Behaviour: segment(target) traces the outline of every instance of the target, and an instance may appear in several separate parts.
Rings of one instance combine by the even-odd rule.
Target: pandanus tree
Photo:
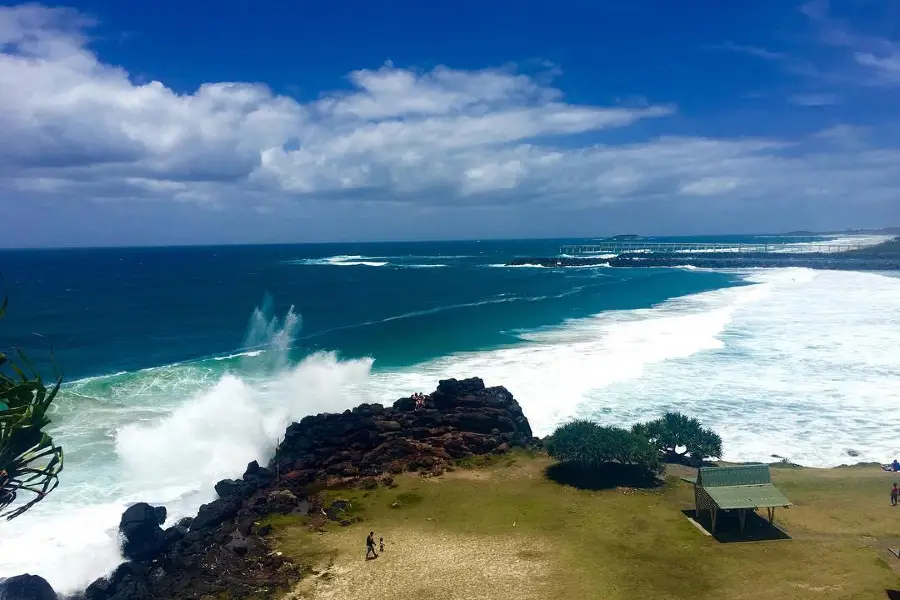
[[[12,519],[21,515],[40,501],[59,484],[58,476],[63,467],[63,451],[43,429],[51,423],[46,413],[61,387],[62,377],[57,374],[54,382],[48,387],[22,351],[16,348],[11,351],[12,357],[0,351],[0,517]],[[5,297],[0,305],[0,322],[6,316],[7,302]]]
[[[661,418],[645,423],[635,425],[632,430],[635,434],[649,439],[659,450],[665,460],[673,462],[687,462],[698,466],[708,459],[722,457],[722,442],[721,437],[710,429],[704,428],[698,420],[676,412],[667,412]]]

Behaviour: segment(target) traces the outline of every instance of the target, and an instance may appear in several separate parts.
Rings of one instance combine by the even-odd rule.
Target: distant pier
[[[794,254],[817,253],[838,253],[863,249],[866,244],[847,242],[810,242],[796,243],[788,242],[766,243],[678,242],[607,241],[594,244],[565,245],[560,248],[560,255],[578,256],[613,254],[617,255],[635,253],[671,254],[718,253],[789,253]]]

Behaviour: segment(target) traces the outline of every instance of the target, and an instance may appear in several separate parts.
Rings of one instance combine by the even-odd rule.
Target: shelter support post
[[[747,509],[741,508],[738,511],[739,520],[740,524],[740,529],[742,533],[745,529]]]
[[[716,524],[718,512],[717,508],[714,504],[710,509],[711,520],[712,532],[714,534],[716,530]]]
[[[776,507],[769,507],[767,508],[769,524],[772,525],[774,524],[775,508]]]

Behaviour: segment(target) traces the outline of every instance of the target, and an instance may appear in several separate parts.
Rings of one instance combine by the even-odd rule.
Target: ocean
[[[863,461],[887,462],[900,454],[900,442],[891,427],[900,398],[900,278],[877,273],[766,269],[721,272],[689,268],[569,268],[503,267],[513,257],[556,256],[562,243],[587,243],[591,240],[537,240],[187,248],[0,251],[0,271],[10,304],[0,346],[22,345],[44,373],[51,374],[50,347],[67,381],[54,407],[51,433],[67,452],[60,487],[23,517],[0,524],[0,577],[29,572],[44,575],[59,592],[74,592],[121,561],[115,533],[122,510],[136,500],[166,505],[171,521],[190,514],[213,497],[216,480],[240,475],[250,460],[266,461],[288,423],[311,413],[343,410],[362,402],[383,402],[434,389],[440,378],[481,376],[488,385],[505,385],[519,400],[537,435],[544,436],[567,419],[584,416],[606,424],[629,425],[673,409],[695,416],[723,436],[725,459],[774,461],[778,457],[816,468]],[[755,237],[729,237],[703,241],[753,242]]]

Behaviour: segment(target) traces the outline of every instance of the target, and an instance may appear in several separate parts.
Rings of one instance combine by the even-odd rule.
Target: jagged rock
[[[241,502],[232,498],[221,499],[202,505],[199,510],[197,515],[193,520],[190,527],[190,532],[211,528],[216,526],[235,515],[241,509]]]
[[[297,498],[291,491],[287,490],[278,490],[274,491],[268,495],[268,501],[271,502],[279,503],[296,504]]]
[[[47,581],[40,576],[28,574],[24,574],[4,579],[0,579],[0,600],[58,600],[58,596]]]
[[[309,416],[290,426],[270,466],[288,474],[287,479],[309,481],[334,477],[353,478],[360,476],[371,478],[387,473],[397,474],[409,470],[429,470],[460,458],[497,451],[503,453],[513,446],[529,446],[534,444],[531,429],[518,404],[507,389],[500,387],[486,388],[479,377],[462,380],[450,379],[441,381],[436,391],[427,398],[424,409],[416,410],[414,398],[400,399],[390,408],[363,405],[343,413]]]
[[[189,529],[180,525],[176,525],[166,529],[164,532],[164,546],[168,547],[169,546],[185,537],[189,533]]]
[[[111,583],[109,579],[105,578],[100,578],[90,584],[85,591],[85,596],[87,600],[103,600],[111,595]]]
[[[240,556],[246,555],[248,551],[248,544],[246,538],[238,532],[236,532],[232,535],[232,539],[226,545],[226,547]]]
[[[230,496],[235,495],[241,492],[244,485],[243,481],[239,481],[230,479],[224,479],[215,484],[214,489],[220,498],[226,498]]]
[[[275,478],[275,474],[267,468],[261,467],[256,460],[248,464],[248,465],[243,477],[243,481],[251,485],[255,489],[261,488],[271,483]]]
[[[161,551],[165,543],[165,534],[159,525],[165,521],[166,511],[164,507],[153,507],[146,503],[138,503],[128,508],[122,515],[119,527],[119,531],[124,538],[123,555],[132,560],[141,560],[153,558]]]

